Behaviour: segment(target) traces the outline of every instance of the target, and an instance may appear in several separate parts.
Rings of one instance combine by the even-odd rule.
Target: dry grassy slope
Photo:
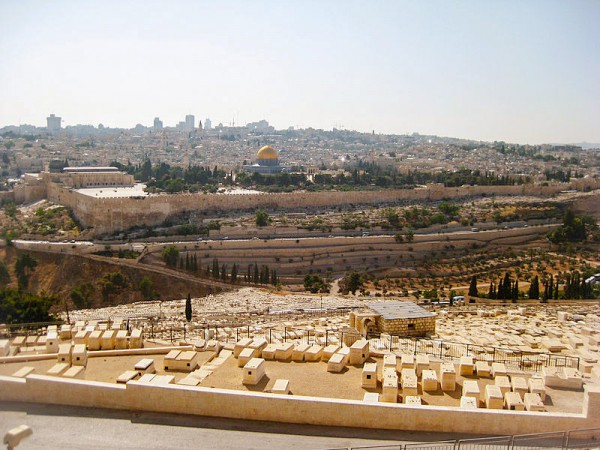
[[[94,306],[102,306],[102,296],[96,282],[107,273],[119,271],[129,279],[129,287],[113,298],[112,303],[119,304],[143,300],[137,288],[141,279],[146,275],[152,282],[155,290],[161,299],[167,300],[185,297],[188,292],[193,296],[201,296],[206,295],[207,291],[205,287],[198,284],[193,284],[167,276],[144,270],[143,267],[138,268],[122,267],[106,262],[91,260],[85,257],[35,252],[30,252],[39,264],[30,278],[29,291],[34,292],[43,292],[56,295],[62,298],[68,298],[71,289],[85,282],[90,282],[97,286],[93,300]],[[16,286],[16,277],[14,273],[14,264],[17,257],[18,251],[13,248],[0,249],[0,258],[4,260],[9,268],[12,280],[11,286]]]

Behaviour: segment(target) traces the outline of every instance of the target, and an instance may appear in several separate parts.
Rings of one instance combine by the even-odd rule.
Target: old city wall
[[[124,410],[197,415],[303,424],[401,430],[438,431],[465,433],[507,435],[563,430],[591,428],[600,426],[600,387],[586,384],[581,414],[555,413],[477,409],[471,410],[437,406],[409,406],[402,404],[368,404],[363,401],[276,394],[173,385],[162,386],[139,381],[132,381],[124,385],[31,374],[25,378],[0,376],[0,401],[31,402]]]
[[[25,186],[19,189],[17,201],[30,201],[44,195],[50,200],[71,208],[78,219],[87,227],[93,227],[98,235],[127,229],[136,226],[157,226],[172,216],[192,212],[200,212],[208,214],[239,210],[252,210],[261,208],[269,210],[279,209],[298,210],[366,204],[390,204],[417,201],[437,201],[445,199],[456,199],[483,196],[515,196],[519,195],[550,196],[573,187],[580,189],[595,189],[600,187],[600,180],[590,179],[585,182],[578,180],[575,187],[568,183],[558,183],[546,185],[470,186],[447,188],[442,185],[429,185],[423,188],[373,191],[268,193],[250,194],[164,194],[138,198],[96,198],[65,188],[60,183],[49,182]]]

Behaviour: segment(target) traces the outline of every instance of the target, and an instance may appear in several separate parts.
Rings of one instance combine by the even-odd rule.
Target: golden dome
[[[263,147],[258,151],[257,155],[257,159],[278,159],[278,154],[276,150],[271,147],[267,145]]]

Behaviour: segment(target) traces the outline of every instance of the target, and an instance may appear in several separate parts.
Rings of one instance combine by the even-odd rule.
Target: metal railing
[[[430,450],[526,450],[550,449],[567,450],[600,448],[600,428],[590,428],[559,432],[551,432],[506,436],[501,436],[467,439],[405,444],[390,444],[370,446],[360,446],[344,448],[346,450],[371,449],[382,450],[411,450],[415,449]]]

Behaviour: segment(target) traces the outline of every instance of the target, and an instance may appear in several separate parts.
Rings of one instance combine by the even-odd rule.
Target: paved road
[[[33,428],[33,434],[19,446],[18,450],[37,449],[178,449],[192,448],[199,449],[322,449],[355,446],[384,445],[393,443],[431,441],[458,438],[448,434],[386,431],[297,425],[287,424],[150,413],[137,413],[75,407],[0,402],[0,435],[23,423]]]

